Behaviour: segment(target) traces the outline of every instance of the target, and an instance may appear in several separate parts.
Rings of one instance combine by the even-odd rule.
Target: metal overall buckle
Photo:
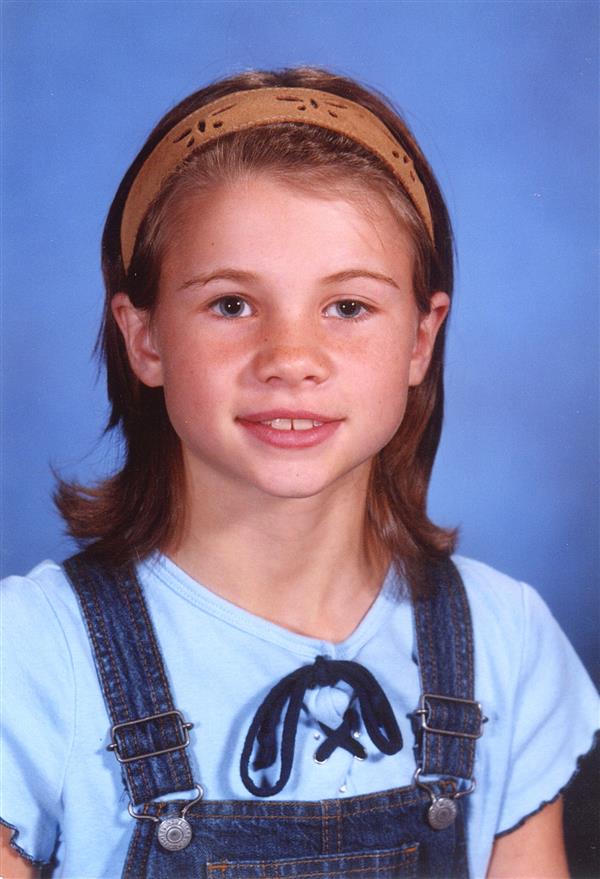
[[[107,750],[114,752],[119,763],[126,763],[157,756],[185,748],[189,745],[189,732],[193,727],[193,723],[186,722],[184,716],[178,709],[171,710],[116,724],[111,727],[111,743],[107,746]],[[179,740],[176,744],[163,749],[126,756],[122,754],[120,749],[123,743],[119,741],[118,737],[121,732],[138,725],[168,718],[174,718],[177,723],[177,732]]]
[[[135,812],[131,801],[128,806],[128,811],[131,816],[139,820],[150,820],[158,824],[157,838],[160,845],[168,851],[180,851],[188,846],[192,838],[192,827],[186,819],[186,815],[190,808],[202,799],[204,795],[204,791],[201,785],[197,784],[193,787],[197,792],[197,796],[186,804],[181,811],[180,815],[172,815],[163,819],[155,816]]]
[[[111,729],[111,743],[107,746],[107,750],[114,752],[118,761],[124,764],[162,755],[187,748],[190,742],[189,733],[194,724],[186,721],[180,710],[173,709],[113,725]],[[197,792],[197,796],[186,804],[179,815],[171,815],[161,820],[156,816],[136,812],[131,801],[128,806],[129,815],[139,820],[150,820],[158,824],[158,842],[167,851],[178,851],[187,847],[192,839],[192,829],[185,817],[189,809],[204,796],[203,787],[197,784],[193,787]],[[139,753],[129,754],[123,753],[126,744],[120,734],[137,726],[163,720],[168,718],[174,722],[170,731],[174,736],[174,744],[167,747]]]
[[[432,693],[422,693],[419,702],[419,708],[413,713],[420,717],[421,730],[430,734],[445,735],[456,737],[465,738],[474,740],[480,738],[483,734],[483,725],[489,720],[483,713],[481,703],[473,700]],[[432,713],[432,707],[429,700],[433,701],[446,702],[457,704],[462,704],[473,708],[478,722],[478,728],[473,732],[467,732],[460,730],[442,729],[433,727],[429,725]]]
[[[483,713],[481,704],[473,700],[432,693],[423,693],[420,698],[419,707],[414,713],[419,717],[422,732],[437,735],[443,735],[474,740],[478,739],[483,733],[483,725],[489,720]],[[426,790],[431,798],[431,803],[427,811],[427,821],[434,830],[443,830],[450,826],[456,819],[458,812],[456,801],[462,797],[467,796],[475,790],[476,782],[474,778],[469,779],[469,787],[464,790],[458,789],[455,779],[450,779],[453,789],[451,793],[438,794],[433,782],[429,783],[420,780],[423,767],[417,767],[413,779],[414,783]],[[434,701],[466,705],[473,711],[472,717],[475,721],[472,731],[439,728],[431,725],[433,709],[432,705]]]

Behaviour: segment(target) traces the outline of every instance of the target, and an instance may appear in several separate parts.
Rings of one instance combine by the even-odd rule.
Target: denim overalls
[[[175,707],[142,590],[131,568],[108,568],[79,554],[63,564],[78,596],[90,638],[102,690],[113,725],[110,748],[121,763],[134,830],[122,876],[126,879],[185,877],[221,879],[402,879],[407,876],[452,879],[468,876],[465,824],[467,794],[472,791],[475,741],[481,734],[484,718],[479,704],[473,700],[473,647],[471,621],[464,586],[451,560],[432,564],[433,597],[416,601],[414,609],[422,696],[412,716],[416,770],[413,785],[372,794],[312,802],[267,801],[263,798],[232,801],[202,800],[201,777],[194,776],[186,752],[191,724],[184,713],[185,705]],[[186,792],[185,798],[156,801],[161,795]],[[210,686],[198,668],[198,686]]]

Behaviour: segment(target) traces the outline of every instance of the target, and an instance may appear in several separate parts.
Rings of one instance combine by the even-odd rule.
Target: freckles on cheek
[[[407,371],[398,364],[391,365],[387,368],[383,365],[370,388],[366,388],[366,393],[370,395],[371,405],[374,416],[383,429],[389,431],[392,436],[402,422],[406,408],[409,387]]]
[[[226,361],[226,357],[221,350],[218,354],[196,347],[192,350],[173,352],[164,365],[164,390],[166,399],[179,406],[187,404],[219,402],[222,397],[223,389],[230,386]]]
[[[185,356],[173,357],[166,365],[164,372],[165,391],[168,392],[170,387],[176,388],[186,384],[192,379],[197,371],[197,366],[192,359]]]
[[[362,367],[362,378],[357,374],[357,379],[365,389],[370,386],[373,397],[378,400],[387,401],[396,396],[402,398],[408,390],[410,370],[409,362],[399,357],[391,358],[380,356],[378,361],[369,368]]]

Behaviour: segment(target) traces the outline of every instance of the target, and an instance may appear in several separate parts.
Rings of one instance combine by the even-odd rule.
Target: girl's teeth
[[[294,419],[278,418],[268,422],[263,422],[277,430],[287,431],[292,430],[296,430],[300,431],[313,429],[315,427],[321,426],[322,422],[314,421],[310,419]]]

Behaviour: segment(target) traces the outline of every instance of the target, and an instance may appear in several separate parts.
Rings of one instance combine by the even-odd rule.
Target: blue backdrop
[[[440,523],[462,526],[462,551],[537,585],[590,669],[594,664],[598,627],[598,210],[595,196],[598,180],[598,5],[594,2],[401,2],[252,2],[145,2],[21,2],[3,3],[4,74],[3,421],[3,572],[24,572],[43,557],[63,558],[71,549],[51,504],[51,464],[85,482],[106,472],[119,459],[114,447],[100,436],[106,415],[104,391],[91,356],[103,298],[97,255],[104,216],[121,176],[154,123],[171,104],[217,76],[247,68],[315,64],[347,73],[393,97],[406,114],[441,181],[455,223],[459,267],[447,365],[447,419],[431,492],[431,511]]]

